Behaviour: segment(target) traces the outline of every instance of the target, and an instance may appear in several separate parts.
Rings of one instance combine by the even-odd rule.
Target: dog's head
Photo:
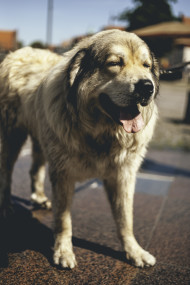
[[[50,74],[47,86],[45,92],[50,94],[45,97],[45,103],[47,107],[53,109],[53,112],[47,112],[47,118],[50,113],[57,117],[62,111],[61,99],[63,95],[68,103],[67,109],[71,107],[73,110],[71,118],[74,116],[81,123],[92,129],[97,125],[100,127],[100,123],[115,126],[119,124],[123,126],[126,132],[131,133],[137,132],[143,128],[143,117],[139,111],[143,108],[147,108],[158,92],[158,82],[159,74],[158,65],[153,55],[146,44],[138,37],[134,34],[117,30],[112,30],[99,33],[82,41],[72,50],[66,54],[63,61],[55,67],[54,74]]]
[[[140,105],[144,107],[148,106],[155,97],[158,92],[158,82],[159,74],[158,65],[153,55],[145,43],[138,37],[134,34],[115,30],[110,31],[101,32],[79,44],[79,49],[72,59],[69,66],[69,78],[71,86],[71,91],[69,95],[69,99],[74,105],[80,109],[81,104],[88,103],[88,111],[93,106],[99,107],[103,113],[117,123],[122,124],[125,130],[130,133],[139,131],[143,126],[144,123],[138,107]]]

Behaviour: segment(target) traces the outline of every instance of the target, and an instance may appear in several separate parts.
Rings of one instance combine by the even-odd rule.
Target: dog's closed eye
[[[109,67],[117,66],[121,66],[121,64],[122,66],[121,61],[116,61],[118,62],[110,61],[112,62],[108,62],[107,65]]]
[[[146,62],[142,64],[144,65],[143,66],[146,68],[150,68],[152,66],[148,63]]]

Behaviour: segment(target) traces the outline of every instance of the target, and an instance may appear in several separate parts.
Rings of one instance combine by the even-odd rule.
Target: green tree
[[[119,15],[118,19],[122,21],[126,21],[128,24],[127,30],[133,30],[152,25],[157,24],[161,22],[171,21],[179,19],[174,16],[171,7],[170,2],[175,2],[178,0],[132,0],[135,4],[135,8],[133,9],[127,9],[122,13]]]
[[[44,49],[47,47],[40,41],[35,41],[29,45],[34,48]]]
[[[17,48],[19,49],[23,47],[23,42],[21,41],[17,41]]]

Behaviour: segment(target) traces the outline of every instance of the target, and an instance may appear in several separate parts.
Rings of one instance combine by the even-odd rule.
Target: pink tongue
[[[130,107],[131,108],[122,109],[120,112],[120,121],[123,125],[124,130],[128,133],[135,133],[139,131],[143,128],[144,124],[144,122],[142,116],[137,107],[138,106]]]

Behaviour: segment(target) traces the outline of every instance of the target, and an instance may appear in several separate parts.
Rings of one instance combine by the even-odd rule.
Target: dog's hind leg
[[[43,153],[39,144],[37,140],[31,137],[32,141],[32,164],[30,172],[31,180],[31,187],[32,191],[31,198],[32,202],[38,206],[45,207],[43,208],[50,209],[51,207],[51,203],[46,196],[44,192],[45,169],[45,159]]]
[[[11,202],[10,198],[11,194],[11,180],[14,164],[25,141],[27,137],[27,133],[24,129],[20,128],[13,128],[10,130],[1,129],[1,143],[0,164],[0,216],[7,216],[11,210]]]

